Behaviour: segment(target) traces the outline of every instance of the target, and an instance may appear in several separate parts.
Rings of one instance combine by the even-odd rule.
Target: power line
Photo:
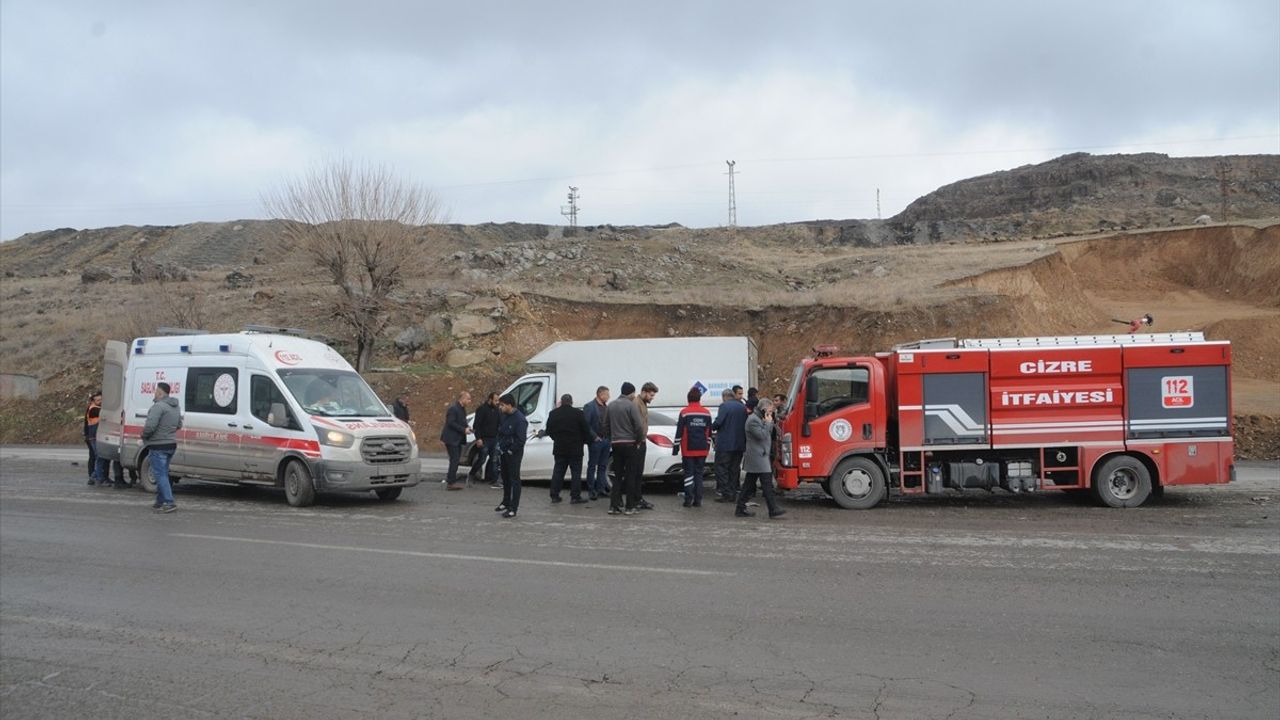
[[[569,206],[561,206],[561,214],[569,219],[569,228],[576,228],[579,209],[577,203],[579,196],[579,188],[574,186],[570,186],[568,196]]]

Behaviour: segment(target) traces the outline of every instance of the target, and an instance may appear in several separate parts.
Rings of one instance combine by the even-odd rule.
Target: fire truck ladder
[[[903,351],[941,349],[973,349],[1100,346],[1179,344],[1206,342],[1202,332],[1179,332],[1171,333],[1029,337],[970,339],[944,338],[923,340],[894,346],[894,350]]]

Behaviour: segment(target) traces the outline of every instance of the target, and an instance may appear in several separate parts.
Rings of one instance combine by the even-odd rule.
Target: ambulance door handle
[[[244,430],[245,429],[253,429],[253,426],[251,425],[246,424],[242,426]]]
[[[232,428],[238,427],[238,424],[233,422],[229,422],[227,425]]]

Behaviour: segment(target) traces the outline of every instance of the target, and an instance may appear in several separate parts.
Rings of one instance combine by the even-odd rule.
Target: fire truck
[[[1201,332],[1127,335],[924,340],[865,357],[841,357],[834,346],[820,346],[797,366],[778,428],[779,441],[775,471],[780,489],[794,489],[801,483],[819,483],[841,508],[870,509],[890,495],[906,496],[1002,490],[1014,493],[1046,491],[1090,491],[1107,507],[1137,507],[1170,485],[1223,484],[1234,480],[1229,342],[1206,340]]]

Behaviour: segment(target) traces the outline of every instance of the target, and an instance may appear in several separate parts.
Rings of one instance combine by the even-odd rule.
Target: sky
[[[265,217],[262,195],[326,162],[341,159],[387,166],[404,179],[433,189],[451,222],[567,222],[561,213],[570,184],[579,188],[579,225],[677,223],[704,228],[727,223],[729,160],[734,160],[739,225],[809,220],[890,217],[919,196],[959,179],[1044,161],[1069,152],[1156,152],[1179,156],[1280,152],[1280,3],[1275,0],[863,2],[848,1],[518,2],[469,1],[253,2],[0,0],[0,240],[50,228],[172,224]]]

